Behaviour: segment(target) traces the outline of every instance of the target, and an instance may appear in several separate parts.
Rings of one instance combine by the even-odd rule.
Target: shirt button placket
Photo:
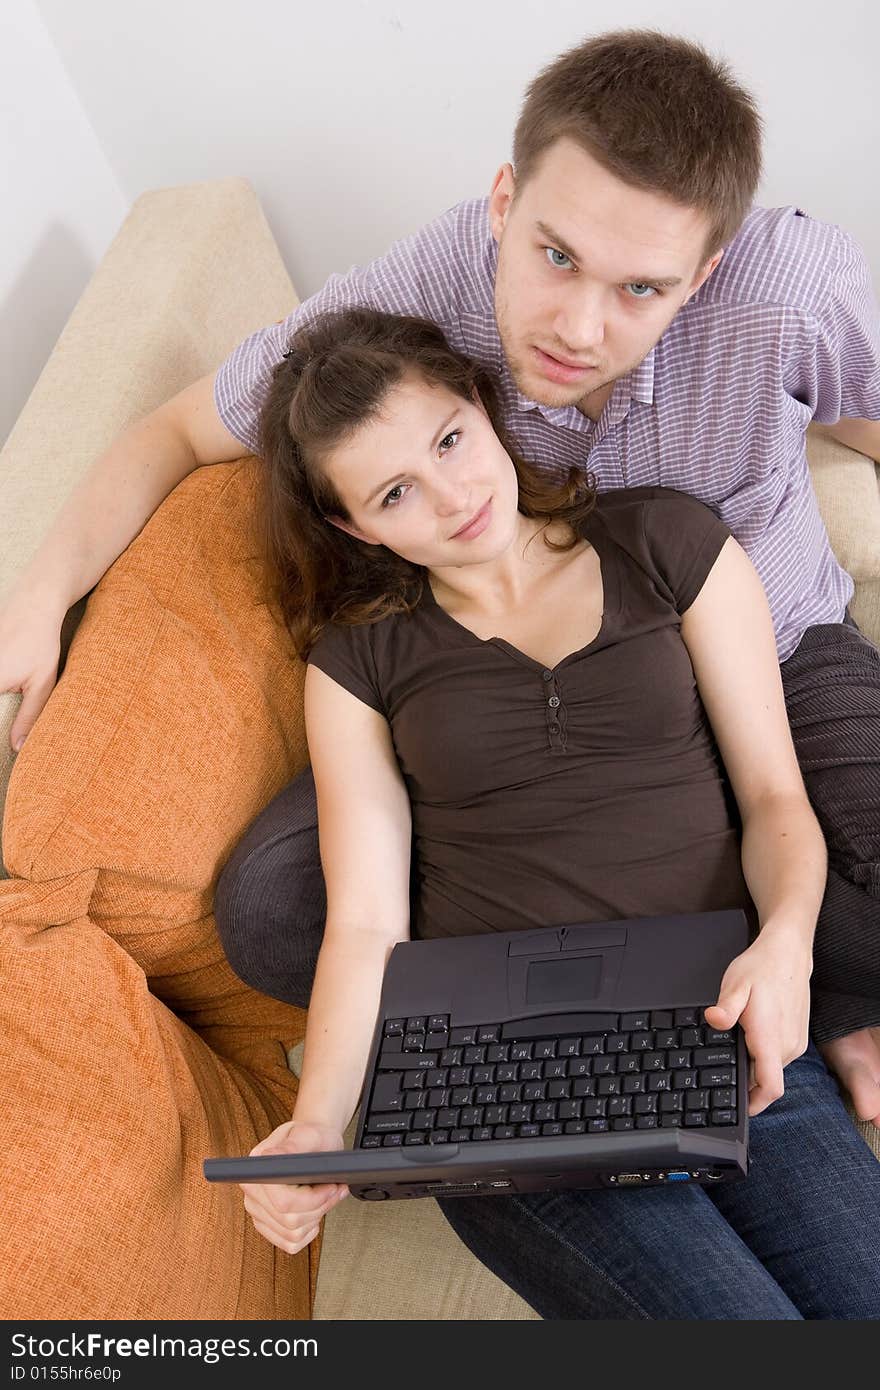
[[[548,668],[542,671],[542,679],[545,683],[545,689],[550,692],[546,701],[548,734],[551,747],[557,748],[561,747],[561,726],[559,716],[561,701],[553,671]]]

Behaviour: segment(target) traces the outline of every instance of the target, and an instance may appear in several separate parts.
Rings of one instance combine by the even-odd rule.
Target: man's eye
[[[460,436],[461,430],[454,430],[441,439],[438,446],[441,451],[445,452],[454,447],[454,444]]]
[[[399,504],[405,495],[407,485],[399,484],[390,489],[382,501],[382,508]]]
[[[564,268],[573,264],[568,256],[557,249],[552,247],[546,247],[545,251],[551,264],[556,268]]]
[[[659,293],[655,287],[642,282],[630,282],[623,287],[631,292],[631,296],[635,298],[642,299],[653,297]]]

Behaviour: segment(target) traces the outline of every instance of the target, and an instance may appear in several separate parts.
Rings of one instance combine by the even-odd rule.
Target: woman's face
[[[385,546],[408,560],[431,569],[480,563],[497,558],[512,542],[518,532],[518,483],[513,463],[502,446],[479,399],[468,401],[439,384],[430,385],[416,373],[409,373],[387,395],[376,418],[365,424],[330,456],[324,467],[347,509],[349,521],[333,518],[335,523],[362,541]]]

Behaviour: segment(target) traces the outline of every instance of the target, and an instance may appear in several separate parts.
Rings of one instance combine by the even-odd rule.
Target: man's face
[[[514,199],[515,179],[509,163],[498,172],[490,199],[490,223],[499,248],[494,305],[502,343],[518,389],[528,398],[552,407],[576,405],[594,417],[610,392],[611,384],[637,366],[655,345],[680,307],[693,295],[721,259],[721,252],[705,260],[708,220],[704,212],[675,203],[661,195],[631,187],[612,175],[574,142],[564,137],[548,149],[536,170]]]

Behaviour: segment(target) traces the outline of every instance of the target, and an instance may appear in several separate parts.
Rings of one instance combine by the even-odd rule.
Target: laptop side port
[[[688,1171],[682,1170],[673,1170],[666,1173],[666,1182],[673,1182],[686,1181],[690,1180],[691,1175]]]

